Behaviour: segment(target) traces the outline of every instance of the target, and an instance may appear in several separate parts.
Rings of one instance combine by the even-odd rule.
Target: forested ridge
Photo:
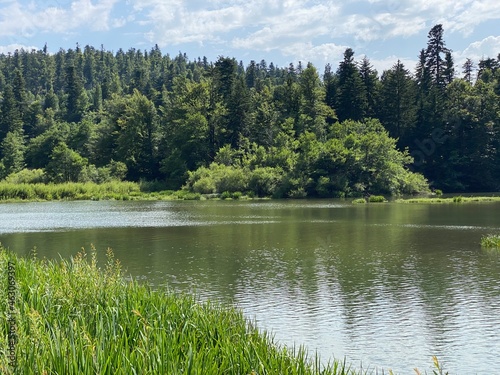
[[[328,63],[321,74],[311,63],[278,67],[263,60],[245,65],[233,58],[221,56],[213,63],[202,57],[190,61],[182,52],[174,57],[162,53],[157,45],[148,52],[134,49],[113,51],[88,46],[48,53],[46,49],[0,54],[0,179],[17,182],[107,181],[116,179],[157,181],[165,189],[185,188],[199,193],[248,192],[260,196],[293,197],[315,196],[328,197],[427,192],[429,186],[447,191],[500,191],[500,56],[475,62],[468,59],[462,67],[455,67],[451,52],[445,45],[442,25],[436,25],[429,31],[427,46],[420,51],[418,66],[412,71],[398,60],[390,69],[379,74],[366,57],[356,62],[354,51],[348,48],[336,70]]]

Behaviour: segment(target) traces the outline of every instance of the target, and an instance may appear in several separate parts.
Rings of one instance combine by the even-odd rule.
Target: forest
[[[113,51],[88,46],[48,53],[47,46],[40,50],[22,51],[0,55],[0,179],[12,182],[41,183],[82,182],[108,182],[113,180],[154,181],[163,189],[184,189],[203,194],[247,192],[257,196],[290,197],[346,197],[376,194],[414,194],[439,189],[449,192],[500,192],[500,55],[475,62],[468,58],[461,68],[455,66],[451,51],[445,44],[443,25],[436,25],[429,31],[427,44],[418,54],[418,63],[413,72],[398,60],[390,69],[378,74],[366,56],[357,62],[353,49],[347,48],[336,70],[328,63],[321,74],[311,63],[279,67],[265,61],[250,61],[246,66],[232,57],[221,56],[213,63],[205,57],[191,60],[182,52],[173,57],[154,46],[150,51],[133,49]]]

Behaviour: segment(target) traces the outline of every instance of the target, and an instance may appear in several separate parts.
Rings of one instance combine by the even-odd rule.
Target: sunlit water
[[[428,205],[383,204],[353,205],[346,201],[305,201],[207,202],[65,202],[0,204],[0,242],[18,253],[27,254],[36,245],[39,257],[57,258],[73,255],[83,247],[97,246],[101,260],[107,247],[111,246],[130,276],[160,287],[196,292],[203,299],[208,298],[238,306],[262,328],[271,331],[279,342],[289,345],[305,345],[311,352],[318,351],[325,362],[330,358],[344,358],[356,368],[386,370],[391,369],[400,374],[411,374],[416,367],[431,374],[432,355],[437,355],[451,374],[493,374],[500,369],[500,253],[481,249],[479,242],[483,234],[500,232],[500,203]]]

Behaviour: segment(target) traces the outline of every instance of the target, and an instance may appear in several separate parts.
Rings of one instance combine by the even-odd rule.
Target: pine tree
[[[67,95],[66,108],[66,121],[71,122],[79,122],[82,117],[87,105],[87,100],[86,96],[81,79],[76,69],[73,65],[69,65],[66,69],[66,91]]]
[[[471,84],[472,84],[472,78],[473,72],[475,68],[473,62],[470,58],[467,58],[465,62],[462,67],[462,73],[464,74],[463,79],[464,79]]]
[[[21,115],[18,104],[15,97],[12,87],[10,85],[6,85],[3,92],[3,99],[0,106],[1,111],[0,122],[0,142],[4,139],[9,132],[14,133],[22,133],[23,124]]]
[[[432,82],[437,86],[442,88],[445,84],[445,79],[444,74],[445,68],[445,64],[441,55],[451,51],[447,48],[446,48],[443,36],[444,32],[442,25],[438,24],[431,29],[428,34],[428,42],[426,52],[425,50],[426,61],[425,65],[429,72]]]
[[[344,53],[344,60],[341,62],[337,71],[338,80],[337,91],[337,97],[336,101],[337,105],[336,110],[340,122],[349,119],[356,120],[360,120],[365,117],[366,101],[366,96],[362,79],[358,69],[354,61],[354,51],[348,47]]]
[[[378,78],[378,74],[371,64],[368,58],[365,56],[362,61],[360,65],[359,70],[364,87],[365,95],[366,99],[364,112],[366,117],[377,117],[378,111],[378,102],[379,96],[380,86]]]
[[[445,57],[445,67],[443,71],[444,85],[449,85],[454,80],[455,72],[454,63],[452,55],[450,51],[447,51]]]

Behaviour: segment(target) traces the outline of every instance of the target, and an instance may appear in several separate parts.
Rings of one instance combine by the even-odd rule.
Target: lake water
[[[397,203],[356,205],[336,200],[285,201],[71,202],[0,204],[0,243],[25,256],[36,245],[39,257],[55,258],[73,255],[84,246],[88,250],[93,243],[104,261],[106,248],[110,246],[130,276],[160,287],[196,292],[203,299],[208,298],[238,306],[262,328],[271,331],[279,342],[289,345],[303,344],[311,351],[317,350],[325,361],[331,357],[344,358],[356,368],[391,369],[400,374],[414,374],[414,367],[432,374],[432,355],[437,355],[451,374],[491,374],[500,369],[500,253],[483,249],[478,245],[482,234],[500,233],[500,203],[430,205]]]

